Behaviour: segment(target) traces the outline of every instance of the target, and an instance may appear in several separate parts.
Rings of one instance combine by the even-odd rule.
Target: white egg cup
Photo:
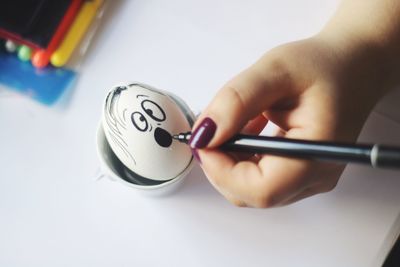
[[[178,186],[193,167],[194,161],[190,149],[187,145],[171,140],[169,136],[180,132],[189,131],[193,125],[195,116],[183,100],[172,94],[141,83],[129,83],[114,87],[108,94],[104,102],[102,119],[98,128],[96,137],[97,153],[100,160],[102,173],[113,180],[118,181],[133,188],[148,192],[167,193],[173,191]]]

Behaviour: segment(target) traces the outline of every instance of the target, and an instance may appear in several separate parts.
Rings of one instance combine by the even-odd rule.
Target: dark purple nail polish
[[[215,123],[211,118],[207,117],[206,117],[195,130],[192,134],[190,140],[189,139],[189,144],[191,148],[195,148],[197,149],[206,147],[213,137],[215,133],[217,127]]]
[[[201,164],[202,163],[198,153],[197,149],[191,149],[193,157]]]

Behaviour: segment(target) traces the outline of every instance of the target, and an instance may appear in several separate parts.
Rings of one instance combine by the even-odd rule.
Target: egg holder
[[[100,159],[101,166],[100,166],[102,174],[109,178],[113,181],[117,181],[130,187],[138,190],[142,192],[147,192],[153,194],[162,194],[169,193],[176,190],[193,167],[194,163],[193,156],[190,154],[190,160],[186,167],[178,173],[175,177],[164,181],[149,179],[133,171],[125,165],[113,150],[107,139],[104,128],[104,120],[101,120],[97,130],[96,142],[98,158]],[[163,94],[171,100],[180,110],[184,115],[191,128],[195,120],[195,116],[191,110],[184,101],[177,96],[169,92],[163,91],[142,83],[131,83],[128,85],[134,85]],[[114,87],[110,92],[116,88]]]

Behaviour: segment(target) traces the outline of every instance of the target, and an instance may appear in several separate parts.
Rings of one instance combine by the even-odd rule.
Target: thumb
[[[206,109],[200,115],[193,128],[194,129],[189,143],[192,149],[199,149],[207,147],[215,147],[221,144],[238,132],[250,121],[277,102],[283,95],[283,86],[285,81],[281,77],[286,76],[278,74],[276,71],[267,71],[265,67],[261,68],[257,63],[238,75],[231,80],[219,91]]]

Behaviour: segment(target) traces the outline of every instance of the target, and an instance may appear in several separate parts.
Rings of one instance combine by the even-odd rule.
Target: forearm
[[[396,84],[400,83],[400,0],[343,0],[336,13],[322,30],[320,36],[328,40],[339,47],[352,53],[357,50],[364,49],[370,55],[371,61],[375,61],[376,68],[381,68],[382,74],[386,76],[387,87],[384,88],[389,88]]]

